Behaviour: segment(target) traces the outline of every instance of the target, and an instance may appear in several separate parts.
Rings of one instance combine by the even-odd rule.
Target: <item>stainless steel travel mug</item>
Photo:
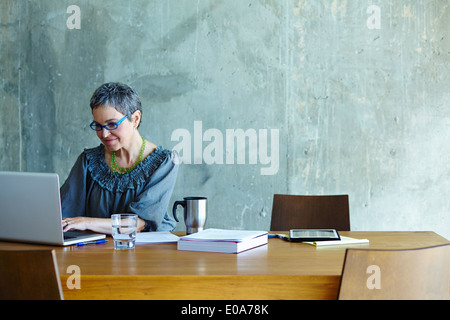
[[[189,234],[195,233],[203,230],[206,221],[207,211],[207,198],[203,197],[184,197],[184,201],[175,201],[173,208],[173,215],[176,221],[179,222],[177,217],[176,212],[178,205],[183,206],[184,210],[184,220],[186,227],[186,233]]]

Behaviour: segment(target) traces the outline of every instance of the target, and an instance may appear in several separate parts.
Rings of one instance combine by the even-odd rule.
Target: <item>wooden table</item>
[[[134,250],[118,251],[113,249],[112,238],[107,243],[87,246],[54,247],[56,254],[65,299],[170,299],[205,300],[212,299],[225,300],[308,299],[336,299],[342,270],[346,247],[337,246],[320,248],[301,243],[290,243],[280,239],[270,239],[267,245],[237,254],[178,251],[175,244],[138,244]],[[353,232],[340,232],[341,235],[357,238],[366,238],[370,240],[370,245],[356,245],[365,248],[394,249],[419,248],[449,243],[449,241],[433,232]],[[79,266],[81,273],[81,289],[68,289],[67,282],[71,275],[68,271],[70,265]],[[46,246],[1,242],[0,249],[41,248]]]

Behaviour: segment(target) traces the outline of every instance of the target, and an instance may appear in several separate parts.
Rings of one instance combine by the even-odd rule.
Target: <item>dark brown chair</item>
[[[34,250],[8,251],[2,250],[0,253],[0,300],[63,300],[63,295],[54,250]]]
[[[350,231],[349,206],[348,195],[333,195],[315,196],[293,195],[288,195],[274,194],[271,223],[270,231],[283,231],[297,228],[322,229],[326,228],[331,229],[335,229],[339,231]]]
[[[418,249],[397,250],[353,249],[347,249],[343,269],[338,298],[344,300],[450,300],[449,290],[450,278],[450,244],[444,245]]]

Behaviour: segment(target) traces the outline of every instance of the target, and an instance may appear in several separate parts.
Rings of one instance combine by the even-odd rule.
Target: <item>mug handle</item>
[[[174,205],[173,206],[173,215],[176,221],[179,222],[179,221],[176,214],[176,210],[178,205],[184,206],[182,207],[185,208],[186,202],[187,201],[175,201]]]

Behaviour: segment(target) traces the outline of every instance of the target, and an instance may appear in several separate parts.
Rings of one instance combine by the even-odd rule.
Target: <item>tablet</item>
[[[340,240],[340,237],[338,233],[335,229],[290,229],[290,241],[297,242],[325,241]]]

